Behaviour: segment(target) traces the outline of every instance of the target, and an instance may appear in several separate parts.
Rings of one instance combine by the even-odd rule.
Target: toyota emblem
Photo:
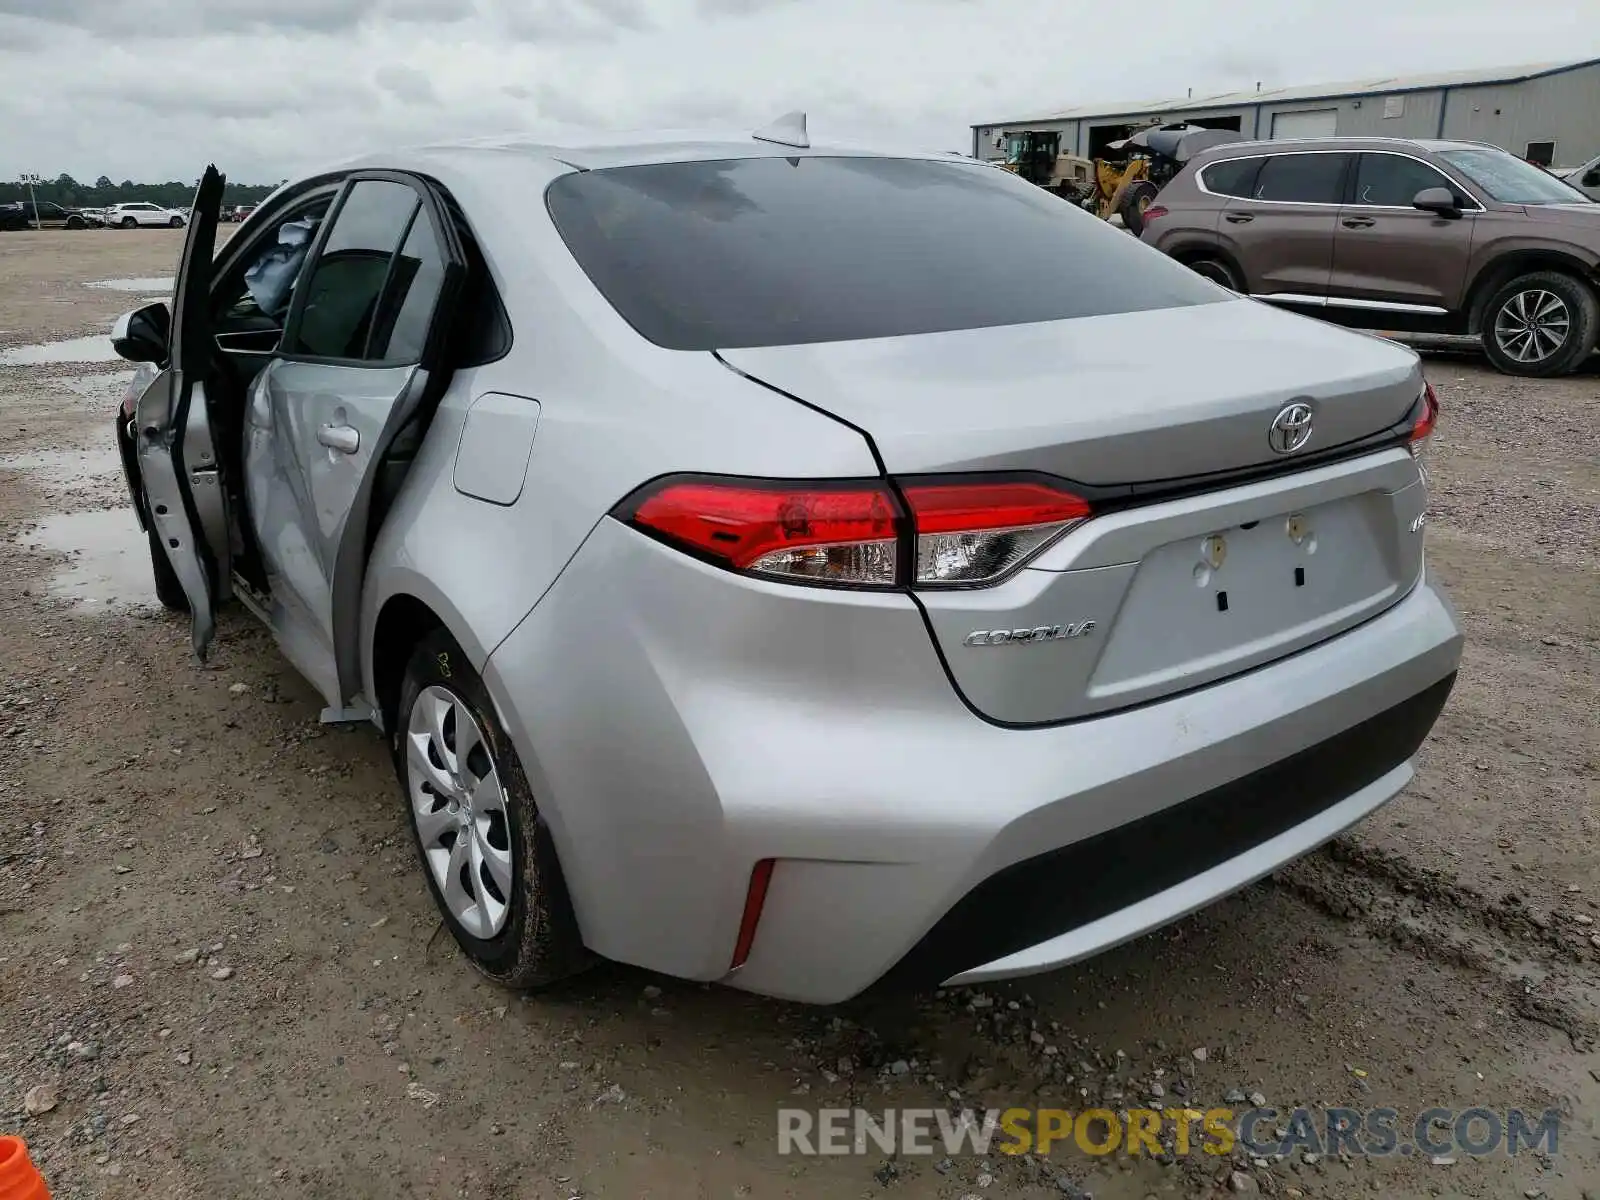
[[[1274,452],[1285,455],[1299,451],[1309,442],[1313,431],[1313,413],[1310,403],[1298,401],[1289,404],[1279,411],[1269,426],[1268,437],[1269,445]]]

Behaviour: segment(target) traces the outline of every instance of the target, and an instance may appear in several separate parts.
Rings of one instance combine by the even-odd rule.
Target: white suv
[[[166,226],[175,228],[182,227],[186,222],[184,213],[180,210],[170,209],[147,202],[131,202],[111,206],[105,213],[106,224],[111,227],[130,228],[141,226]]]

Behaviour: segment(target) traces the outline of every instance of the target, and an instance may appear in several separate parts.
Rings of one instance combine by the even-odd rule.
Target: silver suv
[[[325,699],[327,721],[370,721],[388,736],[424,881],[469,960],[505,985],[541,985],[600,955],[671,974],[809,1001],[840,1002],[879,980],[975,981],[1049,970],[1173,920],[1302,854],[1395,796],[1452,686],[1462,646],[1453,612],[1423,568],[1426,487],[1417,459],[1438,409],[1410,350],[1242,300],[1036,187],[956,156],[893,156],[813,146],[793,119],[753,137],[566,147],[477,143],[377,156],[282,187],[211,260],[222,182],[213,169],[202,180],[173,299],[121,319],[114,344],[142,363],[117,434],[163,598],[191,612],[195,650],[207,651],[215,607],[232,596],[257,616]]]

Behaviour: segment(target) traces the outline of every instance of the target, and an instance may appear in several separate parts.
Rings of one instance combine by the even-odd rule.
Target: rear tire
[[[1136,236],[1142,235],[1144,228],[1144,212],[1154,200],[1159,190],[1151,180],[1138,180],[1127,186],[1118,209],[1126,228]]]
[[[1242,293],[1242,285],[1232,267],[1225,261],[1219,258],[1207,256],[1188,261],[1186,264],[1191,270],[1214,283],[1236,293]]]
[[[1590,288],[1576,278],[1553,270],[1527,274],[1509,281],[1492,295],[1485,309],[1481,327],[1484,350],[1491,363],[1502,373],[1526,377],[1549,377],[1571,373],[1590,355],[1600,334],[1600,302]]]
[[[516,753],[484,685],[452,636],[438,629],[418,643],[404,672],[391,740],[393,759],[424,877],[443,920],[467,958],[478,971],[502,986],[521,989],[545,987],[588,965],[553,842],[544,824]],[[457,747],[469,746],[462,761],[456,758]],[[458,864],[457,845],[465,849]]]

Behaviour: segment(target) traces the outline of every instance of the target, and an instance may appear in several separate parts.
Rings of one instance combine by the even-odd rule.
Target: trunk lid
[[[1422,384],[1417,355],[1392,342],[1343,330],[1253,301],[1234,302],[907,337],[722,351],[722,358],[736,369],[866,430],[891,473],[1014,470],[1042,471],[1084,484],[1113,485],[1183,478],[1278,461],[1266,435],[1274,416],[1292,400],[1309,398],[1317,412],[1309,452],[1353,441],[1395,424],[1414,403]]]
[[[915,592],[955,685],[978,712],[1006,724],[1045,724],[1103,713],[1198,687],[1324,641],[1370,618],[1402,598],[1421,576],[1425,486],[1408,451],[1395,448],[1244,481],[1174,489],[1131,488],[1010,577],[991,587]],[[1389,429],[1406,418],[1423,387],[1418,359],[1403,347],[1245,301],[1180,309],[898,339],[724,352],[730,366],[864,429],[892,474],[1030,470],[1102,488],[1180,480],[1286,461],[1267,441],[1272,420],[1291,400],[1308,399],[1315,416],[1309,451],[1329,449]]]

